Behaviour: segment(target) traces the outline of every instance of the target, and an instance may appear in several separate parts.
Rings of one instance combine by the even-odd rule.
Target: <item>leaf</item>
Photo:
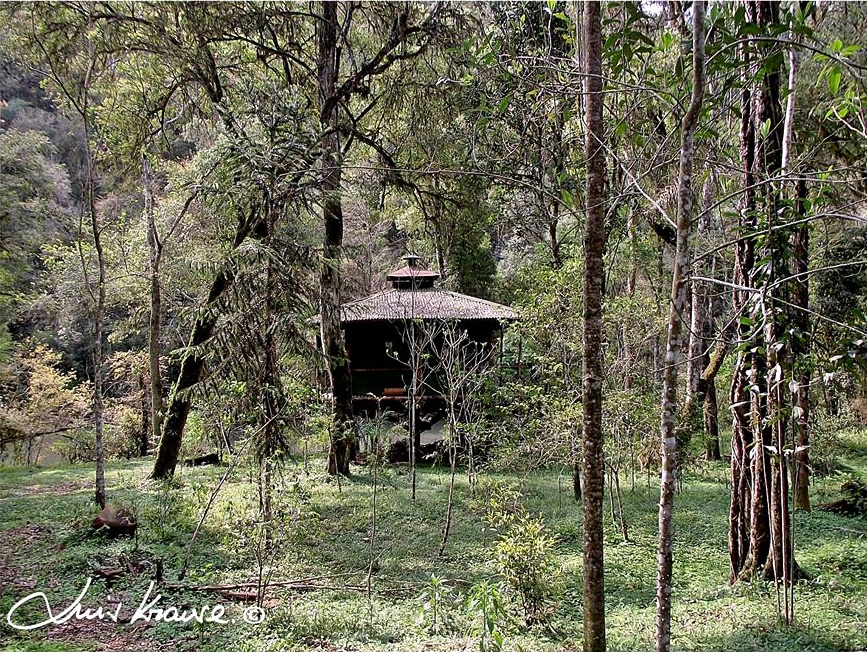
[[[674,43],[674,35],[670,32],[663,32],[663,33],[659,40],[659,49],[664,51],[671,47]]]
[[[512,95],[506,95],[500,102],[498,106],[498,113],[503,114],[510,105],[512,99]]]
[[[828,86],[829,90],[832,95],[837,95],[839,92],[842,74],[839,66],[832,66],[828,72]]]
[[[781,365],[777,364],[768,372],[768,378],[770,382],[776,382],[782,379],[782,370]]]

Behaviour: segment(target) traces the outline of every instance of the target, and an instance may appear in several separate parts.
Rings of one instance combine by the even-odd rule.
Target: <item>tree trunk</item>
[[[709,379],[705,384],[705,389],[703,409],[703,426],[705,434],[705,459],[709,461],[714,460],[722,460],[720,445],[718,410],[718,402],[715,376]]]
[[[188,394],[190,389],[200,382],[204,371],[205,360],[198,350],[213,334],[216,323],[216,317],[212,311],[214,304],[230,287],[234,279],[234,275],[224,270],[218,273],[213,282],[206,300],[193,327],[187,351],[181,360],[179,374],[170,396],[154,467],[150,477],[154,479],[167,479],[173,476],[179,459],[183,432],[192,404]],[[236,248],[246,236],[239,228],[235,242]]]
[[[796,509],[810,511],[811,507],[809,492],[809,434],[808,429],[809,407],[809,389],[811,376],[808,358],[810,350],[809,299],[808,277],[809,241],[809,226],[805,225],[797,229],[793,237],[793,256],[796,284],[792,302],[797,307],[794,313],[796,333],[793,343],[794,371],[798,385],[794,397],[795,460],[794,505]],[[798,183],[798,200],[801,207],[806,197],[806,183],[802,178]]]
[[[691,285],[690,300],[690,328],[687,352],[686,389],[685,413],[688,417],[692,417],[694,412],[703,399],[699,392],[702,369],[706,366],[704,351],[706,347],[704,334],[705,334],[707,294],[706,287],[703,281],[694,280]]]
[[[603,260],[607,235],[605,225],[605,163],[604,148],[601,3],[594,0],[585,0],[584,13],[586,138],[585,143],[587,186],[584,244],[584,289],[583,386],[582,390],[584,455],[583,526],[583,606],[584,652],[602,652],[606,649],[603,554],[603,508],[604,472],[602,417],[602,389],[603,371],[602,336]]]
[[[627,219],[627,226],[629,242],[629,256],[626,294],[629,299],[633,299],[635,295],[638,271],[637,250],[637,229],[634,211],[630,210]],[[634,326],[634,321],[629,315],[621,327],[625,368],[623,390],[632,390],[634,386],[634,369],[637,353],[631,340],[632,330]]]
[[[273,257],[269,255],[265,263],[264,277],[265,287],[264,320],[261,325],[264,357],[261,375],[261,394],[260,403],[263,409],[262,417],[262,441],[258,451],[260,468],[261,515],[265,526],[265,545],[270,548],[273,541],[273,474],[278,448],[280,423],[279,419],[282,408],[282,388],[278,365],[278,352],[274,329],[277,312],[275,297],[277,290],[275,286],[273,268]],[[273,247],[276,222],[274,215],[274,207],[266,199],[267,229],[266,246]]]
[[[721,460],[721,455],[719,437],[718,410],[716,377],[731,346],[727,341],[729,328],[725,328],[719,335],[719,341],[711,355],[707,357],[707,364],[699,379],[700,394],[703,398],[703,424],[705,435],[706,460]]]
[[[105,306],[105,263],[95,198],[95,182],[93,166],[93,155],[89,143],[90,135],[85,116],[85,128],[87,166],[87,197],[94,247],[97,258],[98,274],[95,305],[92,314],[93,378],[93,407],[95,426],[95,455],[96,459],[95,482],[95,500],[101,509],[106,506],[106,497],[104,467],[105,460],[104,443],[103,367],[102,335]]]
[[[737,580],[750,552],[750,541],[752,469],[749,456],[753,448],[753,434],[751,426],[749,376],[753,355],[749,347],[739,350],[733,373],[729,398],[732,414],[731,463],[731,494],[728,544],[730,560],[730,583]],[[753,180],[754,133],[752,115],[752,95],[750,81],[750,50],[744,42],[741,47],[743,71],[743,83],[741,93],[741,120],[739,138],[739,151],[742,163],[742,194],[739,207],[739,232],[752,234],[755,230],[755,206]],[[733,315],[745,316],[750,295],[749,288],[754,266],[754,237],[745,237],[736,243],[732,281],[736,288],[732,293]],[[740,321],[738,341],[747,341],[751,336],[752,327],[748,321]]]
[[[79,247],[84,277],[91,303],[90,307],[93,377],[92,407],[94,415],[95,439],[95,501],[102,510],[106,504],[104,465],[105,459],[104,444],[103,363],[103,354],[102,343],[106,293],[105,280],[106,274],[105,261],[101,237],[101,229],[96,201],[96,189],[95,154],[92,148],[92,126],[90,120],[89,95],[91,90],[91,79],[96,67],[95,55],[92,44],[88,43],[88,66],[76,100],[65,90],[77,109],[81,118],[84,132],[85,150],[85,169],[84,188],[86,204],[85,209],[88,213],[97,266],[97,277],[95,290],[92,285],[80,239]]]
[[[809,242],[810,228],[807,223],[797,227],[792,236],[792,254],[794,278],[792,293],[794,335],[792,340],[793,378],[797,384],[793,399],[795,445],[794,466],[794,508],[806,511],[811,511],[809,488],[809,388],[811,377],[811,366],[809,360],[810,346],[809,291]],[[789,157],[793,128],[796,78],[798,67],[797,51],[793,48],[790,53],[789,94],[787,104],[783,146],[783,171],[788,174]],[[805,178],[800,177],[795,184],[796,199],[795,203],[796,217],[801,220],[806,218],[807,187]]]
[[[189,339],[188,347],[181,360],[178,377],[174,384],[165,412],[162,431],[154,467],[150,477],[154,479],[167,479],[173,476],[180,454],[183,430],[192,405],[188,392],[201,381],[204,371],[205,361],[200,352],[200,347],[212,337],[218,317],[214,312],[215,304],[231,287],[235,279],[233,271],[224,269],[217,273],[205,301],[198,314]],[[258,233],[261,220],[259,214],[258,207],[253,205],[246,216],[240,215],[232,247],[236,249],[254,232]]]
[[[758,64],[768,62],[767,43],[749,43],[760,52],[755,62],[744,60],[747,79],[742,114],[741,147],[744,163],[744,191],[741,213],[745,232],[766,231],[761,257],[769,263],[753,268],[739,247],[734,283],[746,289],[736,292],[738,314],[742,314],[750,291],[761,300],[751,315],[751,332],[741,333],[752,351],[748,378],[741,353],[733,382],[733,405],[743,406],[748,386],[753,445],[744,447],[739,440],[735,460],[735,439],[744,440],[749,424],[735,418],[733,437],[732,478],[732,521],[730,525],[731,580],[748,579],[763,570],[765,576],[789,586],[799,572],[794,561],[788,505],[788,477],[784,450],[786,445],[785,389],[789,375],[789,344],[781,335],[789,330],[786,309],[782,307],[778,279],[786,277],[786,259],[782,257],[781,232],[777,227],[782,212],[779,176],[782,170],[783,119],[780,98],[780,66],[759,71]],[[778,25],[778,4],[748,1],[745,16],[762,30]],[[748,501],[734,493],[742,487],[744,470],[748,465],[751,494]],[[787,588],[785,619],[792,620]],[[749,538],[745,545],[743,526],[749,527]],[[751,273],[742,274],[747,266]]]
[[[692,177],[695,154],[695,133],[703,100],[705,82],[704,59],[705,44],[704,21],[705,0],[697,0],[692,4],[693,20],[693,87],[689,106],[681,124],[681,141],[678,180],[677,233],[663,379],[663,393],[660,425],[662,466],[659,511],[658,561],[656,593],[657,609],[656,617],[655,650],[659,652],[670,652],[672,575],[673,571],[673,511],[676,482],[678,443],[676,428],[678,364],[683,344],[682,322],[685,316],[691,261],[690,230],[693,213]]]
[[[150,294],[150,308],[148,342],[148,353],[150,384],[150,413],[151,439],[156,442],[160,440],[163,411],[163,389],[160,364],[161,316],[161,291],[159,273],[162,249],[158,234],[154,217],[153,178],[151,166],[147,158],[142,157],[142,179],[144,199],[144,213],[146,221],[147,239],[149,250]],[[147,455],[147,447],[144,447],[143,455]]]
[[[704,377],[712,358],[708,351],[710,325],[714,316],[714,302],[710,285],[707,281],[693,280],[691,284],[691,310],[688,352],[686,396],[684,411],[687,426],[690,430],[690,435],[699,431],[703,433],[705,442],[706,460],[720,460],[715,373],[709,378]],[[697,228],[698,235],[708,230],[711,223],[709,216],[713,201],[712,181],[714,174],[711,168],[702,188],[702,201]],[[703,261],[696,264],[694,273],[701,275],[707,264]],[[715,393],[712,397],[708,397],[709,390]],[[711,278],[715,277],[712,270]]]
[[[322,267],[320,277],[320,331],[322,350],[327,364],[331,390],[332,410],[332,428],[326,468],[329,474],[349,474],[349,461],[355,452],[355,438],[352,426],[352,396],[349,364],[342,337],[340,321],[340,267],[342,258],[343,222],[341,191],[342,169],[342,155],[338,132],[338,108],[335,99],[339,63],[338,32],[338,2],[320,2],[321,18],[318,24],[318,76],[321,125],[326,135],[322,138],[323,158],[323,176],[322,181],[324,234]]]
[[[143,372],[140,372],[138,376],[138,387],[140,399],[140,413],[141,417],[139,439],[139,457],[143,457],[147,455],[149,447],[151,430],[150,428],[151,404],[149,397],[148,383]]]

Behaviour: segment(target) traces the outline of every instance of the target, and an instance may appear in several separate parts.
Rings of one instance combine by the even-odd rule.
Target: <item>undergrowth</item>
[[[46,469],[4,468],[0,471],[0,650],[6,652],[110,649],[105,638],[128,640],[124,650],[147,650],[172,640],[174,649],[227,650],[565,650],[581,648],[581,512],[555,471],[527,475],[487,474],[473,487],[459,476],[450,542],[444,557],[437,556],[448,490],[448,469],[426,467],[419,472],[417,500],[411,500],[407,478],[400,467],[382,469],[378,482],[376,534],[372,543],[371,503],[373,484],[368,469],[354,468],[354,476],[339,483],[290,465],[284,469],[278,494],[279,554],[258,554],[257,491],[249,473],[239,469],[221,491],[191,550],[185,586],[217,584],[241,587],[221,593],[175,589],[187,545],[209,495],[225,468],[183,469],[171,485],[146,481],[149,461],[116,464],[107,475],[111,501],[133,508],[141,524],[135,539],[108,539],[90,532],[92,467],[85,465]],[[787,629],[776,622],[774,588],[761,582],[729,586],[727,544],[728,490],[725,464],[709,463],[690,471],[676,500],[673,643],[677,650],[855,650],[867,647],[867,521],[817,510],[794,515],[796,559],[812,579],[796,586],[796,625]],[[624,515],[631,535],[626,543],[606,507],[606,600],[609,650],[644,650],[652,648],[658,488],[654,477],[623,482]],[[34,591],[45,591],[53,605],[67,605],[80,591],[86,578],[115,567],[124,569],[108,588],[104,579],[95,579],[84,606],[97,606],[112,598],[133,608],[160,573],[165,604],[188,608],[224,603],[230,623],[153,623],[144,627],[112,623],[71,633],[60,626],[19,633],[5,625],[5,615],[16,601]],[[851,431],[837,437],[845,470],[824,477],[812,488],[816,503],[833,498],[843,476],[867,476],[867,433]],[[243,622],[259,577],[269,584],[261,601],[267,617],[258,626]],[[500,529],[491,527],[491,500],[499,500]],[[533,533],[537,543],[528,546],[524,529]]]

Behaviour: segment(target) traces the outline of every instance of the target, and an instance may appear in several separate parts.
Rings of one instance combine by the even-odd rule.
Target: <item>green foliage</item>
[[[0,188],[0,312],[4,324],[16,315],[25,298],[42,275],[40,262],[42,245],[55,239],[68,237],[69,220],[70,186],[67,171],[53,159],[54,149],[47,136],[36,131],[21,131],[14,129],[0,130],[0,174],[4,180]]]
[[[496,485],[491,490],[488,498],[485,519],[498,534],[494,549],[494,560],[497,571],[505,581],[510,593],[516,598],[523,620],[529,625],[545,622],[550,618],[560,589],[561,570],[554,553],[556,539],[540,516],[529,513],[523,503],[519,492],[505,485]]]
[[[487,580],[485,580],[472,586],[468,592],[466,599],[466,608],[471,620],[470,634],[477,638],[478,652],[501,652],[505,639],[502,625],[508,616],[499,586]]]
[[[420,604],[419,609],[420,613],[416,623],[430,633],[439,636],[454,632],[455,621],[455,609],[456,597],[451,587],[443,578],[432,574],[423,586],[422,591],[417,598]]]
[[[581,405],[568,396],[549,393],[537,384],[528,382],[501,383],[493,388],[492,399],[487,411],[487,418],[483,426],[488,431],[493,444],[492,455],[489,464],[493,469],[532,470],[559,464],[571,457],[577,431],[576,424],[581,423]]]
[[[394,648],[417,652],[437,646],[447,649],[496,649],[498,630],[504,650],[567,650],[581,635],[581,555],[580,506],[557,500],[557,473],[483,474],[472,500],[468,480],[459,475],[455,491],[456,513],[449,557],[435,556],[448,477],[443,469],[420,468],[418,499],[414,503],[404,487],[379,486],[378,536],[383,542],[371,603],[357,585],[365,575],[372,485],[366,475],[357,475],[340,489],[317,474],[290,479],[280,489],[287,494],[287,534],[273,579],[328,578],[311,581],[309,590],[268,589],[265,605],[268,621],[257,628],[238,623],[200,633],[187,626],[150,628],[142,642],[153,648],[172,642],[211,652],[229,649],[256,651],[269,648],[301,652],[312,647],[342,647],[376,652]],[[815,580],[796,586],[801,626],[787,630],[778,628],[768,604],[773,590],[760,582],[730,589],[725,545],[729,501],[725,466],[720,463],[718,482],[686,475],[676,511],[675,611],[681,623],[675,632],[674,646],[687,651],[739,649],[757,645],[774,652],[859,649],[867,645],[860,617],[867,584],[867,558],[858,537],[864,520],[818,511],[794,514],[797,559]],[[143,567],[140,576],[123,578],[117,587],[134,601],[141,596],[158,558],[163,558],[166,582],[173,582],[201,507],[224,469],[183,469],[175,486],[147,483],[148,462],[123,462],[108,466],[109,494],[118,501],[133,506],[140,523],[136,557],[133,541],[88,536],[89,521],[93,518],[91,469],[83,466],[35,470],[18,468],[0,468],[0,560],[17,574],[0,599],[0,612],[36,587],[45,587],[53,601],[71,600],[94,564],[119,568],[122,554]],[[606,536],[607,615],[612,649],[638,652],[652,648],[658,488],[653,484],[623,494],[632,543],[624,544]],[[530,515],[543,515],[558,540],[552,554],[562,569],[563,593],[547,627],[516,628],[509,613],[516,597],[511,588],[487,579],[496,573],[495,548],[498,538],[485,529],[481,506],[488,503],[514,520],[522,505]],[[187,582],[198,585],[256,581],[256,566],[240,528],[256,522],[256,490],[244,473],[237,473],[223,487],[194,548]],[[438,636],[421,630],[433,624],[429,616],[417,624],[422,603],[407,597],[419,594],[432,574],[444,583],[437,611],[448,616]],[[839,455],[856,475],[867,476],[867,437],[863,430],[847,430],[839,436]],[[837,499],[840,482],[836,479],[813,486],[823,502]],[[165,594],[194,604],[215,603],[213,594],[189,592]],[[26,636],[2,641],[16,651],[36,639]],[[248,604],[220,598],[234,618]],[[523,489],[491,491],[495,483]]]
[[[84,428],[78,428],[70,434],[63,436],[52,445],[52,449],[68,463],[73,464],[84,462],[92,462],[95,458],[95,440],[94,433],[88,429]]]
[[[605,393],[603,407],[603,428],[606,434],[605,447],[606,464],[615,469],[635,469],[637,465],[643,468],[657,464],[658,442],[655,436],[658,426],[658,398],[647,393],[632,390],[612,389]]]
[[[16,445],[19,452],[26,450],[26,455],[15,456],[18,463],[37,463],[40,449],[49,447],[48,440],[59,437],[76,441],[74,448],[80,449],[87,437],[84,425],[88,412],[89,384],[77,383],[73,375],[61,370],[61,355],[45,345],[28,341],[11,346],[12,353],[8,361],[0,367],[0,441]],[[90,456],[75,454],[74,461],[89,460]]]
[[[183,453],[193,457],[231,440],[242,447],[276,411],[280,428],[269,441],[253,440],[204,525],[191,576],[243,582],[255,571],[331,577],[366,567],[370,475],[328,486],[314,471],[302,480],[288,462],[275,473],[276,522],[264,522],[256,511],[256,467],[302,446],[306,454],[327,442],[328,414],[316,378],[320,366],[308,342],[319,258],[323,133],[319,104],[314,17],[289,5],[201,5],[12,5],[1,10],[9,25],[0,83],[0,365],[0,434],[21,452],[46,429],[63,429],[59,449],[68,460],[91,460],[94,446],[87,424],[89,332],[81,298],[94,257],[93,246],[73,242],[70,215],[84,215],[80,125],[59,118],[64,102],[39,91],[37,77],[6,66],[6,55],[35,60],[48,52],[76,94],[87,57],[98,54],[89,93],[90,140],[99,168],[97,194],[109,270],[106,348],[140,354],[146,341],[148,248],[141,218],[141,157],[154,165],[165,326],[161,349],[206,357],[207,380],[194,388]],[[391,31],[427,12],[428,5],[354,5],[340,15],[342,31],[337,130],[346,148],[342,184],[347,244],[342,262],[363,277],[349,292],[373,291],[384,266],[409,247],[443,263],[446,286],[483,297],[501,293],[521,310],[522,321],[507,330],[507,362],[517,365],[517,342],[522,345],[521,372],[485,388],[486,418],[468,437],[494,446],[478,494],[502,477],[524,491],[493,491],[480,511],[462,477],[455,491],[454,558],[431,560],[446,482],[435,468],[420,471],[420,501],[412,504],[390,481],[382,421],[366,430],[373,471],[383,470],[380,573],[373,577],[373,597],[328,590],[274,597],[284,611],[266,636],[227,634],[218,649],[312,646],[345,648],[426,645],[407,634],[415,606],[391,598],[425,577],[422,626],[436,636],[455,636],[467,617],[482,650],[503,648],[507,607],[517,607],[526,623],[554,620],[573,636],[580,627],[577,605],[580,511],[561,497],[560,480],[580,452],[582,336],[582,213],[585,207],[580,70],[572,5],[552,0],[475,6],[447,3],[428,25],[436,38],[414,31],[373,76],[359,73]],[[699,129],[695,182],[708,180],[709,204],[697,221],[713,225],[695,238],[698,251],[718,250],[701,273],[727,277],[731,254],[719,239],[748,236],[774,253],[756,256],[759,283],[789,264],[789,231],[766,235],[734,228],[739,191],[738,100],[746,75],[762,77],[785,65],[786,49],[802,43],[791,170],[808,178],[819,246],[811,259],[816,360],[829,360],[822,386],[841,413],[863,390],[865,289],[862,228],[831,221],[863,195],[864,121],[862,65],[865,9],[857,4],[779,5],[780,23],[762,31],[737,3],[712,3],[709,9],[709,98]],[[670,251],[662,241],[673,204],[678,120],[691,87],[687,40],[681,14],[649,15],[644,2],[605,3],[606,154],[609,158],[604,421],[607,469],[654,467],[658,393],[655,344],[665,329]],[[725,589],[723,549],[727,487],[690,478],[686,466],[675,589],[702,599],[678,604],[683,649],[749,647],[755,640],[782,648],[862,647],[862,559],[835,539],[851,522],[796,515],[812,539],[797,551],[807,565],[829,564],[848,595],[802,586],[811,624],[788,635],[763,622],[761,588]],[[614,648],[648,649],[656,496],[638,487],[623,500],[636,543],[607,549]],[[176,560],[216,480],[211,471],[181,469],[177,485],[114,484],[138,503],[142,542]],[[3,524],[36,517],[64,531],[88,522],[87,490],[76,470],[27,477],[14,470],[3,485]],[[812,427],[811,459],[819,481],[836,488],[838,470],[860,478],[861,456],[842,433],[853,425],[820,413]],[[111,377],[108,385],[106,449],[114,457],[135,453],[145,396],[130,378]],[[70,539],[64,554],[79,573],[100,542]],[[189,327],[199,318],[214,320],[216,335],[187,350]],[[205,310],[199,307],[217,275],[233,280]],[[531,632],[525,650],[572,645]],[[452,586],[474,586],[451,619]],[[70,505],[55,503],[42,488],[62,484]],[[562,569],[567,593],[561,611],[552,610]],[[29,333],[52,348],[29,350],[21,342]],[[742,325],[759,329],[761,302]],[[794,206],[783,199],[777,216],[788,220]],[[717,314],[731,303],[719,286]],[[159,630],[155,637],[184,638],[180,631]],[[743,633],[719,622],[724,611]],[[724,476],[724,466],[710,466],[708,476]],[[481,579],[497,574],[503,588]],[[758,135],[772,137],[768,121]]]
[[[522,514],[513,520],[499,538],[495,546],[495,558],[499,573],[503,576],[511,590],[519,599],[523,616],[528,625],[545,622],[550,616],[558,594],[560,578],[560,566],[555,562],[554,551],[555,539],[540,517]]]
[[[824,268],[817,272],[814,287],[814,306],[823,317],[853,325],[856,331],[867,326],[867,266],[863,254],[867,249],[867,227],[850,227],[835,236],[823,253],[820,265]],[[858,336],[851,331],[843,331],[826,322],[820,322],[815,325],[820,345],[829,357],[839,354],[844,367],[855,368],[860,357],[859,346],[863,348],[863,337],[860,345],[852,342]],[[855,356],[848,355],[850,350],[855,350]]]
[[[207,453],[214,449],[215,443],[219,449],[219,442],[215,441],[215,432],[211,430],[206,422],[202,411],[193,411],[189,416],[185,430],[182,448],[182,456],[186,458],[193,458]]]
[[[158,483],[154,500],[148,502],[141,512],[141,519],[148,529],[150,537],[157,543],[165,543],[182,540],[184,534],[189,531],[193,520],[195,507],[190,499],[183,494],[180,488],[169,481],[162,481]]]

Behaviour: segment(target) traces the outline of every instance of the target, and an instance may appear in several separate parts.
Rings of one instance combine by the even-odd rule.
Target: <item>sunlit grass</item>
[[[446,650],[477,649],[478,643],[463,629],[432,637],[418,623],[420,586],[433,574],[448,580],[457,596],[473,584],[497,575],[491,546],[496,537],[484,521],[486,488],[500,481],[521,489],[526,507],[543,517],[557,538],[556,555],[563,572],[563,591],[549,627],[521,628],[515,622],[507,629],[506,650],[559,650],[580,648],[582,560],[581,511],[570,495],[571,484],[553,472],[524,475],[490,474],[473,491],[462,472],[458,477],[454,522],[445,556],[437,557],[448,485],[448,469],[426,467],[419,472],[417,500],[411,500],[405,468],[386,469],[380,477],[371,600],[364,590],[370,562],[372,483],[368,468],[339,484],[317,472],[308,475],[290,463],[285,467],[278,504],[287,523],[281,536],[275,579],[323,578],[313,582],[347,589],[299,591],[276,588],[268,593],[269,621],[257,627],[239,623],[201,628],[161,624],[145,634],[156,641],[175,640],[177,649],[226,650]],[[816,511],[796,514],[794,525],[797,560],[812,579],[796,586],[796,625],[789,629],[778,624],[774,587],[761,582],[729,587],[727,541],[728,504],[727,467],[720,462],[691,470],[675,503],[676,526],[673,631],[676,650],[856,650],[867,646],[867,521]],[[0,595],[2,616],[15,600],[37,587],[61,598],[70,599],[95,567],[116,565],[121,555],[139,555],[145,566],[139,578],[121,580],[115,589],[134,597],[144,592],[154,559],[163,559],[166,583],[176,582],[187,544],[209,494],[225,468],[182,469],[173,486],[146,480],[150,461],[112,464],[107,474],[110,499],[133,508],[141,521],[137,540],[110,541],[85,534],[93,514],[90,465],[42,469],[3,468],[0,472],[0,569],[14,569],[19,575]],[[606,502],[606,592],[609,650],[648,650],[652,645],[654,615],[658,492],[655,479],[638,476],[634,490],[626,477],[622,491],[630,541],[625,543]],[[258,494],[249,469],[239,467],[221,492],[192,551],[187,583],[234,583],[256,578],[254,526]],[[92,639],[68,648],[48,631],[24,635],[4,628],[0,650],[97,650]],[[854,430],[840,435],[841,454],[852,472],[864,474],[867,464],[867,434]],[[172,600],[193,604],[226,599],[212,594],[172,594]],[[829,477],[822,486],[832,492],[836,481]],[[236,616],[245,605],[232,606]]]

